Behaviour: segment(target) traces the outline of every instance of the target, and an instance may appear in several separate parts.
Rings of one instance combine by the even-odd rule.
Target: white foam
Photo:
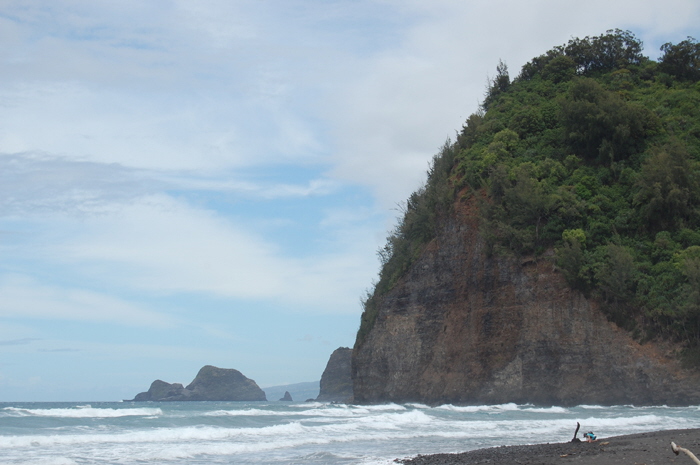
[[[458,412],[464,412],[468,413],[477,412],[485,412],[496,413],[514,411],[519,410],[519,406],[514,403],[506,403],[508,404],[492,405],[459,406],[449,404],[445,404],[435,408],[439,409],[448,410]]]
[[[410,403],[405,405],[407,405],[407,406],[418,409],[430,409],[433,408],[429,406],[424,404],[416,403]]]
[[[66,457],[35,457],[37,458],[32,458],[31,463],[33,465],[78,465],[78,462],[70,458]],[[21,462],[19,456],[17,461],[12,460],[14,463],[29,463],[23,459]]]
[[[558,407],[554,406],[555,407],[541,408],[532,407],[530,408],[524,408],[522,409],[523,411],[543,413],[562,414],[568,413],[570,411],[567,409],[562,407]]]
[[[27,416],[50,417],[79,418],[111,418],[131,416],[158,416],[164,414],[160,408],[127,408],[123,409],[101,408],[93,408],[89,406],[81,406],[74,408],[29,409],[23,408],[7,407],[2,410],[13,416]]]
[[[585,421],[586,424],[594,424],[606,427],[613,427],[623,429],[626,427],[641,425],[645,426],[650,425],[660,425],[669,420],[652,414],[647,414],[645,415],[640,415],[628,417],[622,417],[604,418],[594,417],[580,420],[582,425]]]
[[[302,409],[311,408],[317,408],[325,406],[330,404],[319,402],[304,402],[306,403],[291,404],[287,405],[291,408],[304,408]]]
[[[217,410],[204,413],[203,416],[231,416],[235,417],[250,416],[298,416],[321,417],[350,417],[370,414],[372,410],[378,411],[391,410],[395,408],[386,408],[370,409],[362,407],[339,407],[329,404],[319,404],[319,408],[308,408],[305,410],[294,411],[278,410],[276,411],[250,408],[241,410],[237,409],[227,410]]]
[[[273,411],[258,409],[254,409],[250,409],[238,410],[217,410],[203,413],[204,416],[285,416],[290,414],[282,411]]]
[[[399,411],[406,410],[405,406],[393,403],[386,404],[372,405],[364,406],[364,409],[371,411],[380,411],[395,410]]]

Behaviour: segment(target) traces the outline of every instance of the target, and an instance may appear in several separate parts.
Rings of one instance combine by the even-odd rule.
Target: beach
[[[475,450],[463,453],[422,455],[409,459],[401,459],[396,462],[408,465],[474,465],[478,464],[501,465],[569,465],[615,465],[619,464],[632,465],[683,464],[694,465],[692,459],[684,453],[674,454],[670,444],[673,440],[677,445],[700,455],[700,429],[679,429],[601,438],[592,443],[548,443],[531,445],[505,446]]]

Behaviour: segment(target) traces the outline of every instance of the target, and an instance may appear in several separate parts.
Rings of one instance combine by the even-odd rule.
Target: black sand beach
[[[675,456],[670,445],[672,441],[700,456],[700,429],[682,429],[643,433],[605,438],[599,438],[595,443],[561,443],[518,446],[507,446],[477,450],[455,454],[420,455],[410,459],[397,459],[396,462],[408,465],[473,465],[478,464],[501,465],[616,465],[620,464],[631,465],[658,465],[662,464],[695,465],[690,457],[683,453]]]

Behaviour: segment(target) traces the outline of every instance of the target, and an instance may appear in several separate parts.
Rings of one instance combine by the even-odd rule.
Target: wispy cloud
[[[31,343],[35,341],[42,340],[38,338],[22,338],[20,339],[4,340],[0,340],[0,346],[26,345]]]
[[[364,285],[366,271],[374,268],[373,250],[368,261],[367,254],[359,255],[350,250],[299,258],[287,256],[275,244],[262,240],[231,220],[210,211],[196,209],[166,196],[153,196],[124,207],[116,214],[98,216],[82,221],[72,237],[62,245],[50,248],[44,253],[74,267],[88,269],[97,265],[108,268],[110,279],[123,286],[153,292],[201,292],[230,297],[288,302],[338,310],[347,307],[346,302],[351,302],[352,311],[356,311],[357,296]]]
[[[35,279],[20,275],[6,274],[0,276],[0,293],[3,297],[0,307],[0,318],[11,318],[86,321],[116,323],[128,326],[144,326],[161,328],[174,325],[174,319],[167,315],[151,311],[138,304],[134,304],[118,298],[93,291],[39,283]]]
[[[199,193],[228,194],[248,199],[277,199],[327,195],[339,190],[340,182],[321,177],[297,184],[259,179],[248,180],[250,175],[241,175],[241,179],[236,179],[236,172],[214,173],[196,173],[173,170],[151,170],[132,168],[116,163],[104,163],[76,160],[61,156],[53,156],[45,153],[30,152],[11,154],[0,154],[0,216],[35,216],[50,213],[83,214],[101,214],[110,212],[149,196],[174,191],[182,195],[195,191]]]
[[[53,353],[70,353],[79,352],[83,351],[81,349],[65,348],[57,348],[55,349],[39,349],[40,352]]]

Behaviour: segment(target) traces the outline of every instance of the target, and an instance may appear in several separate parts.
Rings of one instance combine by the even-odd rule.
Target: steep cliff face
[[[320,391],[316,400],[326,402],[346,402],[352,400],[353,394],[353,381],[351,375],[351,369],[352,349],[342,347],[335,350],[332,354],[322,375],[320,382]]]
[[[491,403],[512,402],[557,405],[595,404],[697,404],[700,400],[697,374],[682,370],[675,359],[653,344],[640,345],[625,332],[606,320],[596,304],[570,288],[547,257],[536,260],[486,255],[475,215],[465,208],[453,216],[397,285],[382,298],[377,319],[365,340],[354,348],[352,364],[355,402]]]

